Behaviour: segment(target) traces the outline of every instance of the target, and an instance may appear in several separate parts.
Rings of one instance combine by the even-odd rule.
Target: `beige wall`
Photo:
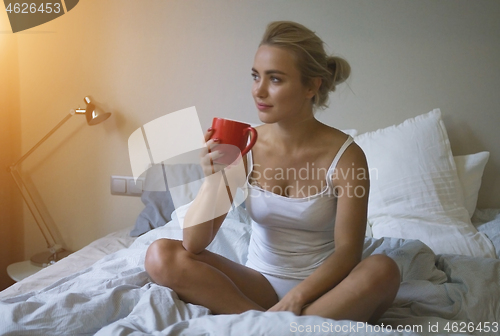
[[[17,44],[17,35],[2,33],[11,28],[1,12],[0,17],[0,142],[0,291],[14,283],[7,275],[6,269],[9,264],[24,260],[24,254],[23,223],[21,213],[21,198],[7,169],[20,154],[20,138],[19,82]]]
[[[463,154],[486,150],[491,152],[479,201],[481,207],[500,207],[500,153],[498,129],[500,122],[500,102],[496,91],[500,86],[500,1],[433,0],[407,1],[386,0],[320,1],[278,0],[268,1],[192,0],[184,1],[83,0],[69,13],[53,21],[24,33],[18,33],[22,140],[22,150],[26,151],[73,108],[81,105],[84,95],[91,95],[115,115],[103,125],[86,127],[83,119],[74,117],[26,163],[25,169],[62,237],[70,249],[77,249],[112,231],[132,225],[142,206],[139,198],[111,196],[109,192],[109,175],[131,175],[127,147],[128,136],[141,125],[167,113],[195,105],[205,129],[214,116],[258,122],[250,94],[250,70],[255,51],[266,24],[270,21],[281,19],[296,20],[315,30],[327,43],[329,50],[344,56],[352,64],[353,72],[350,82],[333,95],[330,109],[319,114],[320,120],[340,128],[355,128],[366,131],[394,124],[437,107],[442,109],[455,154]],[[44,243],[28,213],[24,220],[26,254],[30,255],[43,249]]]

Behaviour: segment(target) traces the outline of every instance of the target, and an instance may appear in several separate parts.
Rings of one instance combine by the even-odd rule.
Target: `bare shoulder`
[[[336,167],[337,171],[367,170],[367,162],[366,157],[363,151],[359,145],[353,142],[345,149],[338,162]],[[349,136],[343,132],[337,129],[328,126],[329,128],[328,132],[332,138],[331,143],[333,143],[334,150],[338,152],[344,143],[348,140]],[[347,176],[348,174],[337,174],[331,178],[334,180],[338,180],[343,176]],[[349,174],[351,176],[353,174]]]
[[[324,133],[330,138],[328,142],[336,145],[333,147],[338,147],[338,150],[345,143],[350,136],[340,130],[324,124]],[[349,155],[360,156],[364,157],[364,153],[360,147],[353,141],[350,146],[346,149],[345,154]]]
[[[359,145],[354,142],[352,142],[347,148],[341,157],[337,165],[339,167],[360,167],[362,168],[367,167],[367,163],[365,154]]]

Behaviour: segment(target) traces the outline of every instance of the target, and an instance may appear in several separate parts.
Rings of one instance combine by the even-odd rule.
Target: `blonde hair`
[[[301,74],[301,80],[303,84],[307,86],[311,84],[313,78],[321,78],[321,84],[317,93],[312,99],[313,107],[323,108],[327,107],[329,92],[335,91],[337,85],[341,84],[349,77],[351,70],[349,63],[345,59],[335,56],[328,56],[324,49],[324,43],[314,32],[302,25],[291,21],[278,21],[269,23],[260,44],[283,48],[289,50],[294,54],[298,68]]]

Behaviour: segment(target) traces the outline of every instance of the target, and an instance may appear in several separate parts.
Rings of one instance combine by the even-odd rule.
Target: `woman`
[[[249,196],[246,200],[246,208],[253,220],[252,235],[247,265],[240,265],[205,249],[214,238],[226,214],[198,225],[196,208],[207,204],[226,192],[218,183],[212,183],[207,178],[186,215],[185,224],[182,241],[163,239],[155,241],[147,251],[145,268],[155,282],[172,288],[184,301],[208,307],[215,314],[240,313],[251,309],[265,311],[290,311],[298,315],[317,315],[334,319],[347,319],[374,323],[392,303],[399,287],[400,279],[399,269],[392,259],[384,255],[373,255],[361,260],[367,217],[367,208],[369,184],[367,164],[363,151],[343,132],[323,124],[314,118],[314,109],[326,106],[329,92],[350,75],[350,67],[346,61],[337,57],[327,57],[321,39],[304,26],[291,22],[276,22],[269,24],[255,56],[252,72],[253,81],[252,94],[263,125],[258,127],[258,140],[245,159],[249,163],[247,171]],[[203,152],[201,162],[207,176],[221,169],[211,163],[221,155],[216,149],[218,139],[210,139],[211,129],[205,135],[206,147],[216,150]]]

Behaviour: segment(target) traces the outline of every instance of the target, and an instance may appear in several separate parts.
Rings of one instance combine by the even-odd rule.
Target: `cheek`
[[[277,90],[276,95],[277,99],[283,104],[291,105],[295,105],[300,102],[304,99],[303,94],[303,93],[299,88],[295,87],[282,87],[281,90]]]
[[[255,98],[256,93],[255,95],[256,91],[256,83],[254,83],[256,82],[252,83],[251,90],[252,97],[253,95]]]
[[[295,99],[295,96],[296,92],[289,87],[284,86],[280,86],[278,87],[274,87],[270,92],[273,96],[275,100],[281,102],[281,103],[285,103],[291,100],[291,99]]]

